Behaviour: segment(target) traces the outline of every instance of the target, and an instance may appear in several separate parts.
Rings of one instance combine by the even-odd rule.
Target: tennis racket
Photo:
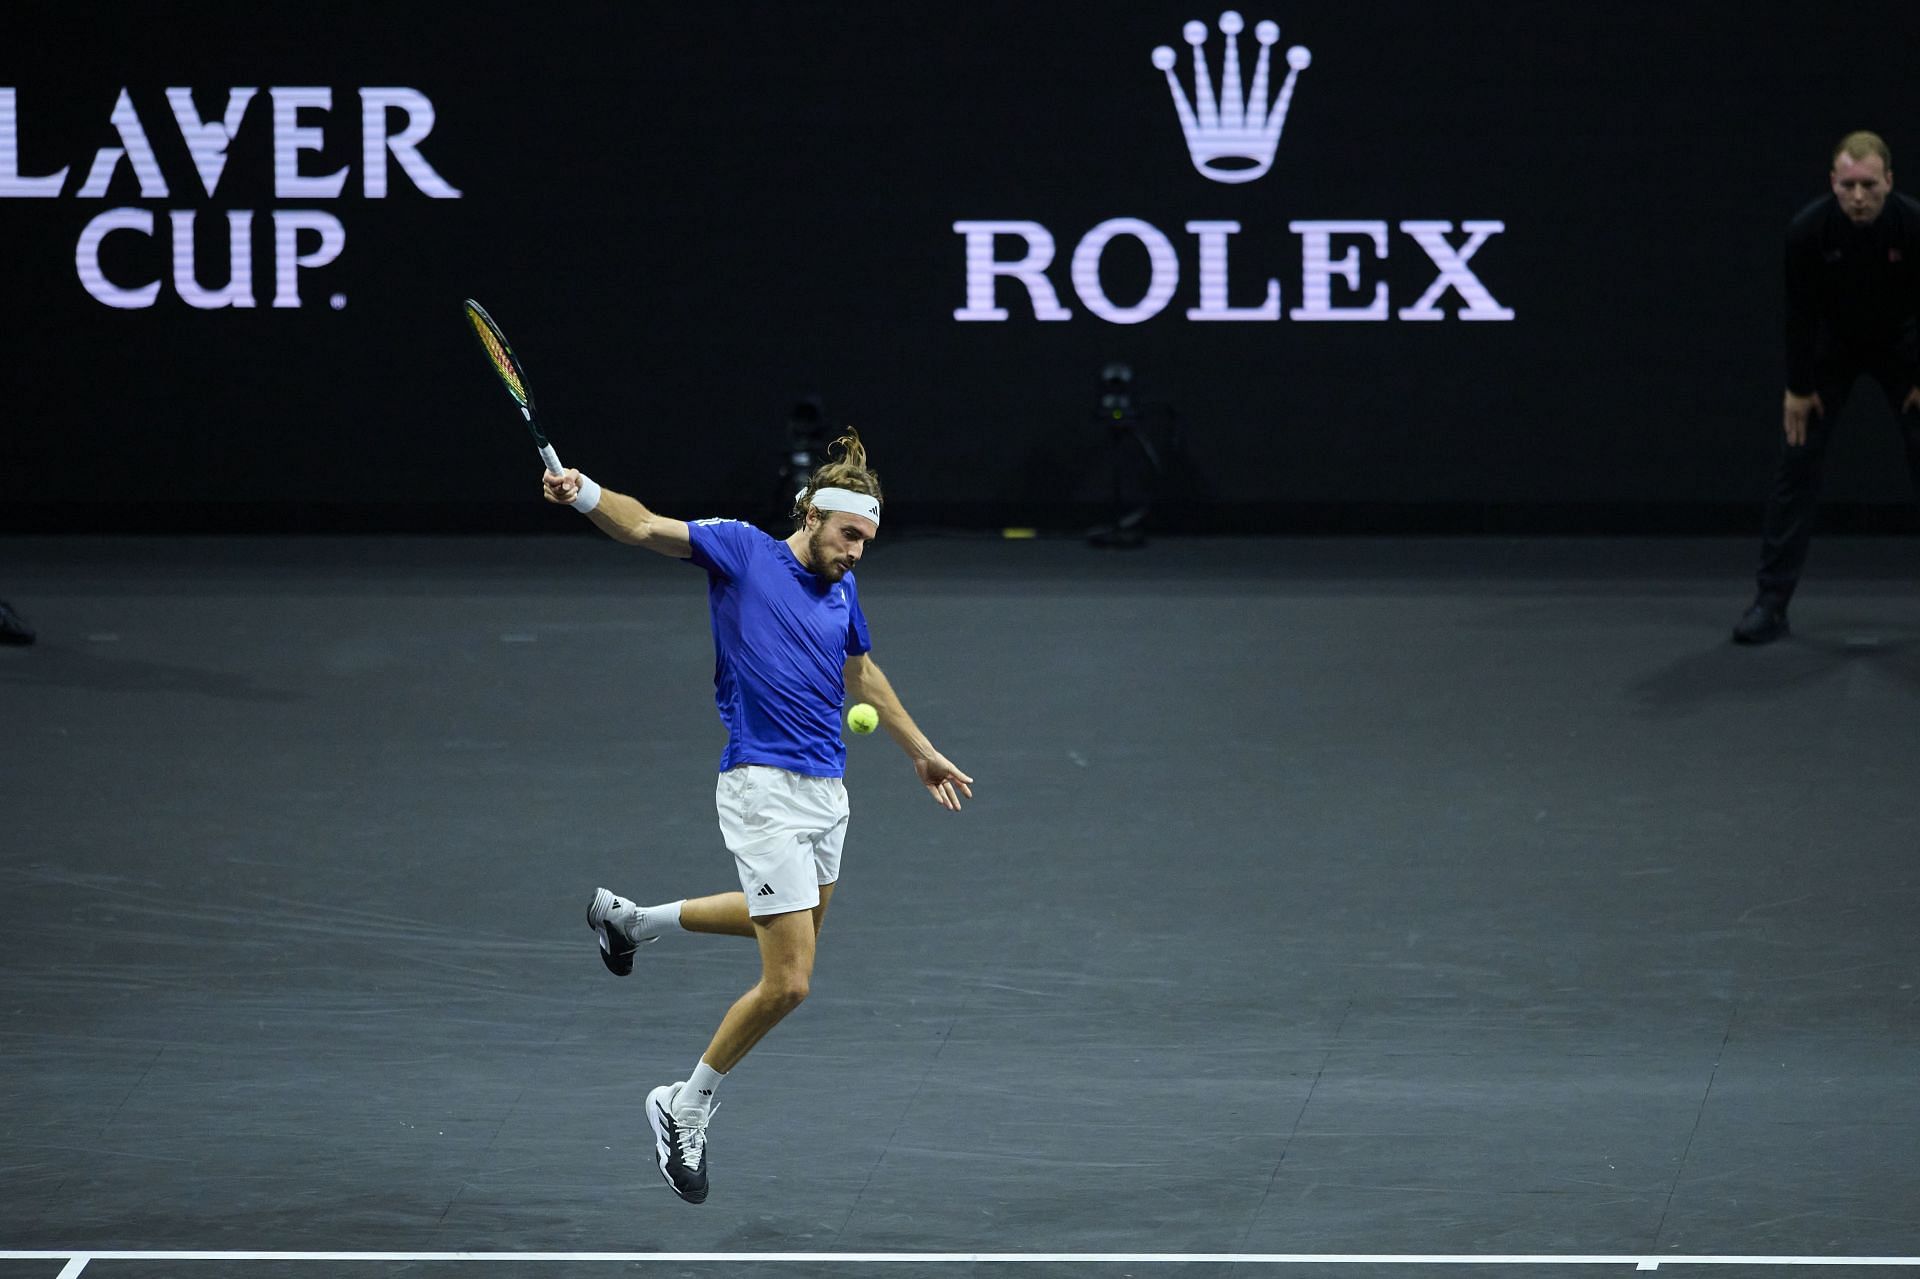
[[[522,363],[512,350],[500,328],[481,305],[471,298],[464,302],[466,316],[495,372],[520,409],[547,469],[551,474],[560,475],[564,469],[548,439],[538,415]]]

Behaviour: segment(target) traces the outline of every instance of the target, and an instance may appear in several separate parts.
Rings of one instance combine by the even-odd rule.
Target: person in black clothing
[[[1787,382],[1783,407],[1784,438],[1766,510],[1757,597],[1732,633],[1736,643],[1765,644],[1789,633],[1787,609],[1806,558],[1824,458],[1839,411],[1860,375],[1871,376],[1897,415],[1916,492],[1920,492],[1920,202],[1892,190],[1891,151],[1877,134],[1857,131],[1842,139],[1833,153],[1829,195],[1807,206],[1790,222],[1785,253]]]

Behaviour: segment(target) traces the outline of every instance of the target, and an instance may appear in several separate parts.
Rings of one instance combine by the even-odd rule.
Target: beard
[[[809,566],[816,574],[830,583],[838,582],[843,578],[848,568],[845,562],[833,558],[824,545],[825,527],[815,528],[808,538]]]

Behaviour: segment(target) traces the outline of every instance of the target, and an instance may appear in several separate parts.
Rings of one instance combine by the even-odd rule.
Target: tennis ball
[[[873,732],[879,723],[878,713],[872,705],[865,703],[859,703],[852,706],[847,713],[847,724],[854,733],[863,735]]]

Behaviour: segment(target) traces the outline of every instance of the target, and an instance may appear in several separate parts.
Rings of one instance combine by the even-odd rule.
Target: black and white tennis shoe
[[[706,1127],[711,1111],[675,1115],[673,1108],[674,1099],[684,1082],[655,1087],[647,1097],[646,1108],[649,1121],[655,1135],[656,1159],[663,1177],[677,1196],[688,1203],[703,1203],[708,1193],[708,1174],[706,1160]]]
[[[638,906],[604,888],[598,888],[587,914],[588,925],[598,936],[602,961],[611,973],[623,976],[632,973],[634,953],[638,946],[658,940],[658,935],[642,936],[643,926],[642,912]]]

